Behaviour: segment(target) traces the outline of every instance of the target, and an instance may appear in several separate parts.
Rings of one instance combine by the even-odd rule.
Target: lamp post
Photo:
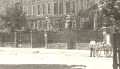
[[[45,48],[49,47],[48,46],[47,42],[48,44],[47,39],[47,31],[44,31],[44,36],[45,44]]]
[[[47,35],[48,27],[48,17],[46,15],[45,19],[45,23],[46,23],[44,31],[44,36],[45,44],[45,48],[48,48],[48,33]]]
[[[14,31],[15,37],[15,39],[14,40],[16,44],[16,47],[18,47],[22,48],[22,40],[23,40],[22,36],[22,32],[26,31],[25,30],[25,28],[23,27],[20,29],[16,29],[15,33]],[[18,37],[17,38],[17,36],[18,36]]]
[[[74,49],[74,45],[75,43],[73,41],[73,37],[72,26],[72,22],[71,17],[72,19],[71,15],[67,15],[66,17],[65,30],[65,37],[67,41],[67,49]]]

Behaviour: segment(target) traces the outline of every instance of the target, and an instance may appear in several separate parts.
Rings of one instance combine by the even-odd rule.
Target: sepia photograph
[[[0,69],[120,69],[120,0],[0,0]]]

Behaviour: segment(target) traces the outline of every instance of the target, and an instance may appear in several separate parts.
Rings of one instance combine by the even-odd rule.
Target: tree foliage
[[[120,2],[117,0],[103,0],[99,2],[98,7],[99,11],[104,19],[105,26],[109,26],[114,25],[118,26],[120,23]]]
[[[2,15],[0,16],[1,18],[4,22],[3,26],[5,27],[3,28],[6,28],[10,30],[10,31],[8,32],[13,31],[19,30],[25,27],[26,25],[26,21],[27,23],[26,17],[23,11],[22,12],[22,7],[20,3],[15,3],[14,6],[11,7],[7,7],[5,13],[6,11],[6,15]]]

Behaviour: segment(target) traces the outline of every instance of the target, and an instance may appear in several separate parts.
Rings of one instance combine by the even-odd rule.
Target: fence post
[[[31,49],[33,47],[33,43],[32,45],[33,41],[32,36],[33,34],[31,33],[33,33],[31,29],[30,34],[30,39],[31,37],[30,41],[31,40],[30,44],[31,42]]]
[[[47,32],[45,30],[44,34],[45,46],[46,49],[48,46],[47,47],[48,43],[47,38],[48,40],[47,36]]]
[[[17,48],[17,33],[18,32],[14,31],[14,39],[15,45]]]

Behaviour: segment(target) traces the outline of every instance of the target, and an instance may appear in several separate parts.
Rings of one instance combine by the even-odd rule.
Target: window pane
[[[48,2],[48,14],[50,14],[50,4]]]
[[[33,13],[31,14],[35,15],[35,6],[32,6],[32,9]]]
[[[43,13],[44,16],[45,12],[45,8],[46,8],[44,3],[43,5],[42,3]]]
[[[66,13],[69,14],[70,12],[70,2],[68,0],[66,3]]]
[[[58,13],[58,3],[54,3],[54,14],[57,15]]]
[[[38,14],[39,16],[41,12],[40,9],[40,5],[38,5]]]
[[[63,1],[61,0],[61,2],[59,4],[59,14],[63,14]]]

